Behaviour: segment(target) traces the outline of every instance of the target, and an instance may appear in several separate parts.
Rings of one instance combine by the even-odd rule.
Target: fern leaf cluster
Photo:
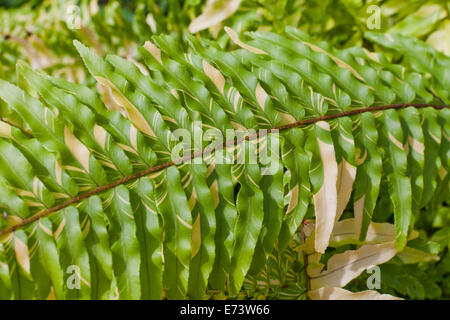
[[[184,51],[176,36],[158,35],[139,48],[140,62],[110,54],[104,58],[77,41],[75,47],[96,84],[96,89],[43,74],[22,61],[17,64],[18,85],[0,79],[0,97],[14,122],[0,121],[0,206],[4,216],[0,225],[0,293],[2,298],[133,299],[239,297],[243,291],[275,297],[297,297],[308,290],[310,297],[331,297],[368,266],[360,262],[370,255],[372,265],[385,262],[397,255],[401,260],[418,254],[408,243],[417,236],[413,224],[422,207],[449,199],[449,144],[450,58],[419,41],[397,35],[366,34],[367,39],[405,56],[403,65],[393,63],[384,55],[356,47],[341,49],[314,40],[298,29],[287,28],[284,35],[262,31],[237,34],[230,28],[225,29],[238,48],[230,52],[201,37],[185,36],[190,49]],[[228,128],[247,134],[252,130],[268,130],[266,135],[257,135],[223,147],[237,158],[241,151],[251,155],[256,143],[278,146],[270,164],[216,161],[219,151],[205,155],[205,144],[195,145],[195,136],[209,131],[211,135],[225,135]],[[179,129],[185,130],[201,155],[173,164],[172,156],[180,141]],[[361,245],[329,259],[327,272],[322,257],[327,248],[349,245]],[[314,222],[308,235],[297,232],[304,219]],[[378,224],[374,219],[392,214],[393,224]],[[351,266],[354,273],[338,276],[344,266]],[[307,270],[296,271],[293,261],[298,260]],[[271,174],[262,174],[266,168],[275,164]],[[308,255],[289,259],[303,251]]]

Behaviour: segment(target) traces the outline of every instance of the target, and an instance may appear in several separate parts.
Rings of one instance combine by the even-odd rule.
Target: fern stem
[[[18,129],[25,135],[29,138],[34,138],[34,135],[30,132],[28,131],[24,128],[16,124],[5,118],[0,118],[0,122],[1,121],[9,125]]]
[[[125,184],[160,170],[164,170],[171,166],[176,165],[203,155],[214,150],[214,149],[207,148],[201,151],[179,159],[179,161],[170,161],[157,166],[151,167],[132,175],[127,176],[108,184],[100,186],[90,191],[72,198],[53,207],[47,209],[31,217],[22,220],[21,222],[0,231],[0,236],[4,236],[37,221],[69,206],[103,192],[114,188],[120,185]],[[409,104],[395,104],[380,106],[367,107],[309,119],[305,120],[301,120],[293,123],[267,130],[262,134],[258,133],[241,138],[236,141],[227,141],[221,146],[224,148],[230,145],[242,142],[244,140],[251,140],[275,131],[280,131],[290,129],[301,126],[308,125],[321,121],[325,121],[353,115],[361,114],[366,112],[381,111],[391,109],[401,109],[409,107],[422,108],[430,107],[439,110],[450,107],[446,105],[442,106],[427,104],[417,104],[411,103]]]

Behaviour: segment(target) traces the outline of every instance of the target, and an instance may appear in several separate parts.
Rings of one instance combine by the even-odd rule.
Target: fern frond
[[[267,32],[255,32],[239,35],[227,30],[242,49],[225,51],[200,38],[186,36],[190,51],[181,53],[175,37],[159,35],[140,48],[143,66],[113,54],[103,58],[79,42],[75,46],[88,70],[96,80],[98,90],[45,75],[22,62],[17,63],[17,71],[23,79],[19,86],[0,79],[0,96],[30,135],[6,122],[0,122],[0,209],[5,212],[0,231],[0,279],[2,296],[18,298],[69,298],[176,299],[236,296],[275,272],[279,273],[292,263],[284,255],[292,251],[292,243],[299,242],[297,231],[305,217],[315,219],[314,236],[307,239],[316,260],[330,246],[339,244],[334,233],[346,210],[354,213],[352,243],[363,244],[373,238],[373,216],[380,212],[393,215],[394,231],[390,243],[370,244],[330,259],[330,267],[348,256],[350,263],[359,263],[355,256],[389,245],[389,253],[376,263],[385,262],[406,247],[414,226],[414,217],[423,206],[449,195],[448,143],[449,129],[449,97],[446,73],[450,59],[419,42],[403,40],[403,46],[393,48],[404,54],[409,65],[393,64],[382,54],[356,49],[339,49],[314,41],[297,29],[287,28],[285,36]],[[264,283],[268,293],[274,287],[278,297],[300,295],[299,290],[320,289],[323,283],[307,289],[300,285],[296,275],[289,274],[272,283]],[[419,65],[409,55],[412,46],[420,54],[434,55],[433,64]],[[255,162],[264,146],[272,146],[274,151],[266,161]],[[353,278],[354,274],[334,281],[332,286],[344,285]],[[226,133],[233,128],[240,133],[237,138],[228,139]],[[369,33],[368,37],[381,42],[380,38]],[[364,264],[358,266],[358,273],[368,267]],[[283,291],[285,281],[289,282],[288,290]],[[306,272],[311,276],[314,264]]]

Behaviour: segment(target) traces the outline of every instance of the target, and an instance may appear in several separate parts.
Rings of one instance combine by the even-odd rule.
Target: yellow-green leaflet
[[[192,21],[189,27],[189,32],[195,33],[202,30],[216,25],[234,13],[239,7],[241,0],[233,0],[229,1],[223,0],[208,0],[206,5],[202,14]]]
[[[350,291],[341,288],[335,287],[330,287],[324,288],[317,289],[308,293],[309,297],[314,300],[401,300],[403,299],[387,294],[381,294],[376,291],[372,290],[368,290],[360,292],[354,293]]]
[[[312,290],[324,287],[342,287],[356,277],[363,271],[369,268],[388,261],[396,255],[395,242],[370,245],[365,245],[356,250],[349,250],[343,253],[334,255],[328,261],[326,270],[322,271],[321,270],[323,266],[316,261],[313,260],[308,267],[308,274],[310,275],[311,287]]]

